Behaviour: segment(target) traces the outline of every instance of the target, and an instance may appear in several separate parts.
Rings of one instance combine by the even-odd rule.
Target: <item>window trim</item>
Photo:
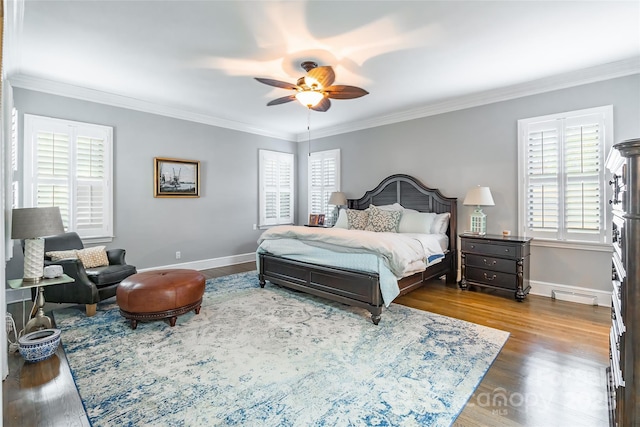
[[[73,220],[67,231],[77,231],[84,243],[101,243],[113,241],[114,233],[113,172],[113,127],[89,123],[29,114],[24,114],[23,157],[23,199],[22,204],[26,207],[34,207],[36,202],[35,198],[36,172],[36,142],[34,138],[36,132],[43,129],[61,129],[66,128],[70,138],[70,145],[75,149],[76,129],[81,128],[91,129],[92,134],[99,134],[104,136],[105,153],[104,158],[106,175],[103,180],[105,191],[104,201],[107,205],[104,210],[105,214],[104,226],[101,233],[92,235],[85,235],[74,229],[77,205],[77,196],[75,192],[77,180],[72,174],[76,166],[75,151],[71,151],[72,158],[69,163],[73,165],[68,178],[70,189],[70,208],[73,212]]]
[[[517,225],[520,235],[533,237],[540,242],[537,246],[556,247],[592,250],[597,250],[610,241],[608,230],[611,219],[609,212],[606,208],[606,201],[609,196],[610,190],[606,182],[606,154],[611,148],[613,141],[613,105],[607,105],[598,107],[552,114],[536,117],[518,120],[517,124],[518,130],[518,214]],[[565,232],[565,217],[558,219],[562,222],[561,229],[552,237],[531,236],[527,228],[527,207],[526,203],[527,187],[527,154],[528,129],[530,125],[540,122],[556,120],[569,120],[578,116],[591,115],[594,114],[602,114],[604,127],[602,134],[602,141],[600,155],[601,168],[599,172],[599,180],[602,190],[602,198],[600,202],[602,213],[602,225],[599,235],[599,241],[576,240]],[[564,150],[564,139],[560,148]],[[563,170],[559,174],[564,175],[564,165],[562,165]],[[562,193],[566,184],[562,183]]]

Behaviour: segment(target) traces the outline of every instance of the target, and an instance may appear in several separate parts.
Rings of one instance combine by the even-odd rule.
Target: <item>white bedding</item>
[[[442,261],[448,245],[447,235],[432,235],[401,233],[379,233],[367,231],[342,229],[287,226],[278,226],[265,231],[258,241],[260,245],[256,254],[264,252],[293,259],[330,266],[347,268],[378,273],[380,278],[381,291],[386,306],[399,294],[397,280],[424,270],[428,266]]]
[[[292,226],[277,226],[265,231],[258,240],[259,245],[265,240],[284,239],[294,239],[299,240],[309,245],[346,253],[373,253],[379,255],[398,279],[426,269],[429,257],[435,255],[443,255],[442,238],[429,234],[397,233],[387,232],[381,233],[359,230],[348,230],[337,228],[327,228]]]

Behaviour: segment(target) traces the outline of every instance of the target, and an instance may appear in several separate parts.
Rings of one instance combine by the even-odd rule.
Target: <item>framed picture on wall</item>
[[[154,197],[192,198],[200,196],[200,161],[169,158],[154,157]]]

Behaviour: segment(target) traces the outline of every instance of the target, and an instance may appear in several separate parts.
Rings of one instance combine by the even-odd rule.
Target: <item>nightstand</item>
[[[481,235],[460,234],[461,244],[461,271],[462,279],[459,285],[461,289],[467,289],[469,284],[501,290],[512,291],[516,300],[522,302],[530,290],[529,269],[530,244],[531,238],[515,236]]]

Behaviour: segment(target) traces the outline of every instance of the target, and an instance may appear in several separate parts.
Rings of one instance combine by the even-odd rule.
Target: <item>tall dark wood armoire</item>
[[[613,252],[612,259],[612,324],[610,334],[609,402],[612,426],[640,426],[640,348],[640,138],[621,142],[615,145],[607,160],[607,168],[612,172],[610,183],[613,188],[613,196],[610,202],[613,212],[612,235]]]

